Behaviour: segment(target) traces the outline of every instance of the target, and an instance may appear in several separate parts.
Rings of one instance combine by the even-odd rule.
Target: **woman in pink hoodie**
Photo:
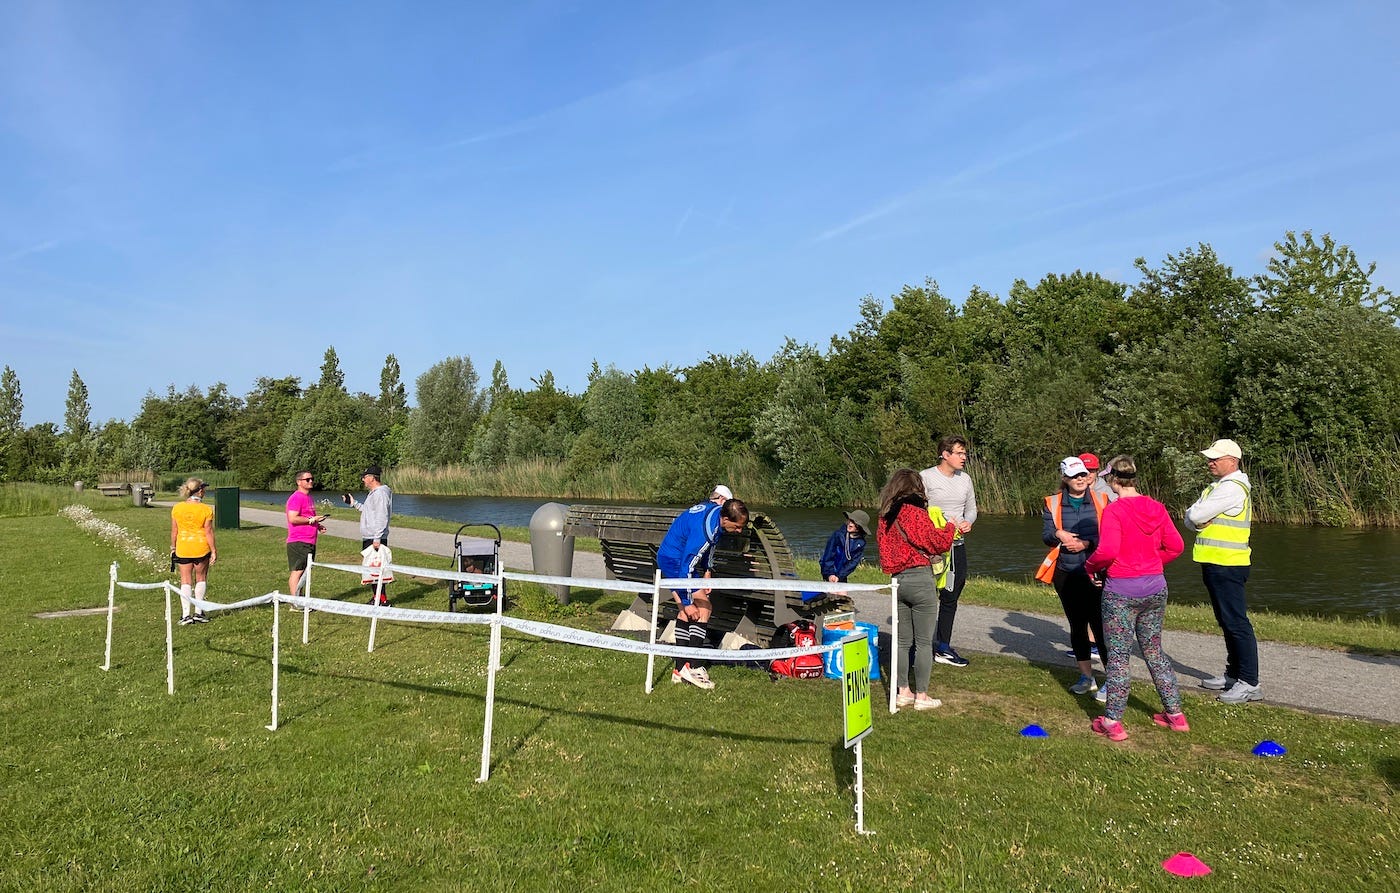
[[[1153,715],[1155,724],[1176,731],[1189,731],[1174,670],[1161,648],[1161,634],[1168,593],[1163,568],[1183,552],[1184,542],[1163,504],[1136,491],[1136,464],[1131,456],[1121,455],[1111,460],[1100,473],[1119,497],[1103,511],[1098,546],[1085,565],[1091,576],[1106,570],[1103,600],[1103,624],[1107,642],[1107,697],[1105,715],[1094,719],[1091,729],[1115,742],[1128,738],[1122,723],[1130,687],[1129,654],[1135,636],[1166,712]]]

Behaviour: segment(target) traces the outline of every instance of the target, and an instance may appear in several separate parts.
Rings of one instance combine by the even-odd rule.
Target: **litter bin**
[[[216,529],[238,530],[240,525],[240,487],[221,487],[215,488],[214,494],[215,524]]]
[[[541,575],[558,576],[572,576],[574,537],[564,535],[564,524],[568,507],[558,503],[545,503],[532,514],[529,527],[532,558],[534,573]],[[561,584],[551,585],[559,604],[566,605],[570,600],[569,586]]]
[[[132,483],[130,487],[133,505],[136,507],[149,507],[153,493],[153,489],[148,485],[140,483]]]

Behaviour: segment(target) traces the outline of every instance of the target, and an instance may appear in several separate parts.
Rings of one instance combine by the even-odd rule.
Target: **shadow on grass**
[[[566,716],[633,728],[687,735],[700,739],[718,742],[733,741],[786,745],[821,743],[816,739],[776,735],[740,733],[710,725],[687,725],[616,714],[574,709],[566,706],[556,706],[499,695],[499,680],[496,704],[541,711],[550,716]],[[284,659],[279,665],[279,674],[284,677],[288,675],[349,681],[390,689],[471,701],[485,706],[485,695],[438,686],[362,676],[356,674],[329,672],[305,668]],[[210,644],[209,651],[254,660],[268,660],[268,655]],[[279,714],[279,727],[291,724],[297,716],[306,714],[311,708],[288,714]],[[503,657],[503,666],[510,665]]]

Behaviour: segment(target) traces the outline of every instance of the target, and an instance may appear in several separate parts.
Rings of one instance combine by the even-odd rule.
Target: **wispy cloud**
[[[1072,129],[1037,142],[1025,145],[992,158],[969,165],[954,173],[912,189],[819,234],[814,238],[815,242],[828,241],[909,207],[931,200],[945,189],[967,185],[998,170],[1021,160],[1044,152],[1059,145],[1071,142],[1081,136],[1082,130]]]
[[[48,251],[56,247],[61,243],[57,240],[50,240],[18,250],[6,255],[0,256],[0,265],[6,265],[17,261],[23,258]]]

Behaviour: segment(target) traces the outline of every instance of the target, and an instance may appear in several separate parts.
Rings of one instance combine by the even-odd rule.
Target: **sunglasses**
[[[314,478],[310,477],[305,477],[307,478],[302,478],[298,479],[298,482],[314,482]]]
[[[1089,477],[1089,474],[1086,472],[1082,472],[1071,476],[1070,477],[1071,480],[1077,480]]]

